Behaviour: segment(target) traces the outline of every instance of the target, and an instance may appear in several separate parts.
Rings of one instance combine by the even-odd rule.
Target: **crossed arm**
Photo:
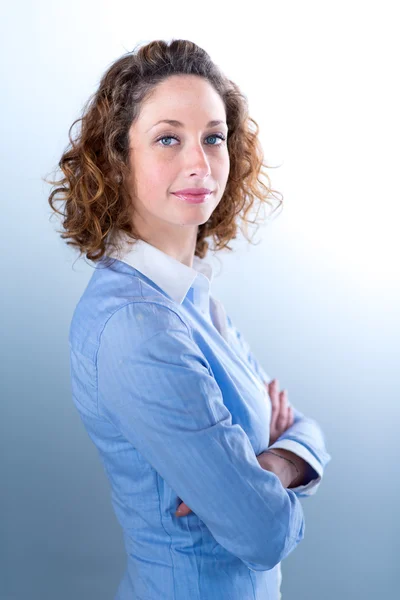
[[[318,479],[298,488],[284,489],[277,476],[268,470],[260,468],[250,441],[242,427],[233,421],[211,369],[192,336],[188,326],[173,308],[151,301],[134,300],[114,312],[103,329],[96,356],[97,410],[100,417],[106,420],[131,443],[178,496],[185,501],[203,522],[218,543],[245,563],[251,570],[269,570],[286,557],[304,537],[305,524],[302,507],[297,496],[315,491]],[[320,477],[327,457],[318,425],[294,409],[294,422],[274,443],[261,451],[276,447],[292,452],[314,467]],[[78,356],[71,353],[71,360],[79,360]]]

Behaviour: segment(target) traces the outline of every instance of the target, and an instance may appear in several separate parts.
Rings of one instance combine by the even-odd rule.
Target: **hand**
[[[175,516],[179,517],[186,516],[191,512],[192,512],[190,508],[183,502],[180,505],[178,502],[178,507],[176,513],[175,511]],[[179,509],[179,515],[177,512]]]
[[[270,431],[270,438],[269,445],[272,445],[287,429],[293,425],[294,419],[293,408],[287,404],[287,390],[283,390],[279,393],[279,383],[276,378],[269,383],[264,382],[270,396],[272,408],[271,414]]]

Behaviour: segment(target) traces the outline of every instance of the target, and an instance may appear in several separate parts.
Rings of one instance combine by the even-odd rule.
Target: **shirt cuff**
[[[269,450],[274,448],[278,449],[279,448],[285,449],[290,451],[302,458],[312,467],[317,474],[317,476],[306,484],[292,488],[288,488],[300,496],[310,496],[316,493],[322,479],[323,469],[321,465],[312,453],[300,443],[293,440],[283,440],[276,441],[276,442],[267,448]]]

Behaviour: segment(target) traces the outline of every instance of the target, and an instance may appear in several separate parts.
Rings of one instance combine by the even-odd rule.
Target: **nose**
[[[201,144],[196,144],[189,148],[184,152],[185,156],[185,162],[188,173],[191,175],[195,174],[202,178],[205,178],[211,173],[209,161],[206,154],[202,148]]]

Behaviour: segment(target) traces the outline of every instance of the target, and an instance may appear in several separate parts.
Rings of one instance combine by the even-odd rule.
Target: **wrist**
[[[256,457],[262,469],[270,471],[277,475],[281,482],[286,489],[292,482],[296,473],[295,467],[288,461],[283,459],[281,456],[272,452],[265,451]]]
[[[309,471],[309,465],[306,461],[296,454],[288,450],[279,447],[269,449],[265,452],[273,453],[281,456],[283,460],[292,466],[291,472],[292,478],[288,487],[296,487],[304,484],[312,478],[307,478],[307,474]]]

